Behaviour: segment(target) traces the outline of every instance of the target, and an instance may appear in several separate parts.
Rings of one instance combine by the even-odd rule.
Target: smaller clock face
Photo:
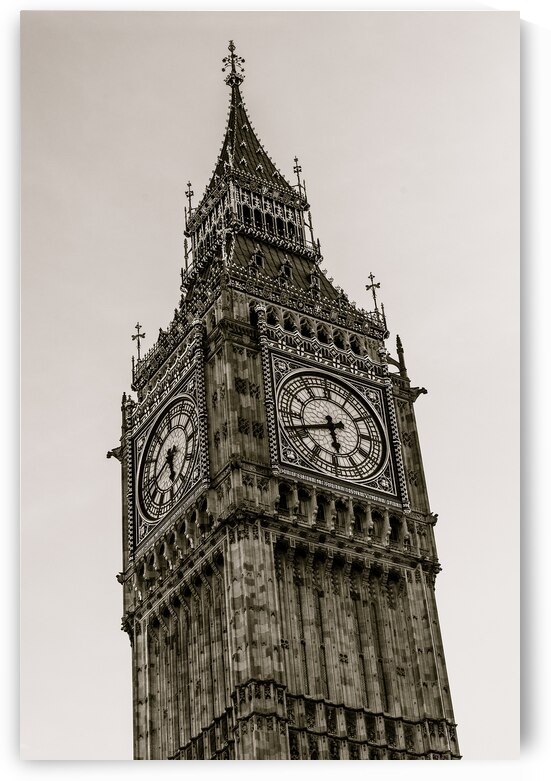
[[[158,520],[168,512],[183,495],[190,481],[197,454],[198,430],[198,418],[193,400],[183,396],[172,404],[157,421],[145,445],[141,460],[138,480],[140,505],[143,514],[150,520]]]
[[[298,456],[310,467],[331,476],[350,481],[364,481],[373,477],[385,464],[387,448],[381,425],[369,405],[351,385],[336,378],[312,372],[304,371],[293,375],[284,382],[278,394],[278,406],[280,425],[290,446],[282,448],[284,460],[293,461]]]

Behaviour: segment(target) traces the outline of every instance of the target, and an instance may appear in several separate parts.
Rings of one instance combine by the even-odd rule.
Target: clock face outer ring
[[[191,481],[198,453],[198,414],[194,400],[188,396],[181,396],[173,401],[164,411],[156,421],[147,439],[141,455],[138,477],[138,496],[140,512],[149,522],[157,522],[168,513],[183,496]]]
[[[352,482],[365,482],[371,480],[381,472],[387,461],[389,449],[383,426],[370,405],[354,387],[343,379],[320,372],[301,370],[289,375],[283,380],[277,392],[277,406],[280,429],[288,445],[281,440],[281,454],[284,461],[299,464],[298,457],[308,468],[332,477]]]

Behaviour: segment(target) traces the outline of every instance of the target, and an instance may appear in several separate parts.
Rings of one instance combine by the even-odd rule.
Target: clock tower
[[[320,246],[313,234],[306,192],[295,157],[296,184],[290,184],[270,159],[251,124],[242,99],[243,63],[231,41],[223,66],[231,95],[225,138],[211,180],[195,208],[189,183],[186,216],[186,266],[181,275],[181,297],[170,323],[147,353],[133,362],[132,395],[123,395],[121,445],[112,452],[121,462],[123,486],[123,624],[132,645],[134,758],[138,759],[460,759],[434,592],[439,566],[415,420],[414,403],[423,389],[411,386],[399,337],[394,358],[387,351],[388,328],[372,274],[373,311],[359,310],[320,268]]]

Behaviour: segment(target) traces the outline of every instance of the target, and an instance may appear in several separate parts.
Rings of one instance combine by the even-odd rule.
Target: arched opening
[[[290,497],[291,490],[289,485],[285,483],[279,483],[279,500],[278,509],[279,513],[285,515],[289,515],[291,498]]]
[[[382,536],[383,527],[384,521],[383,517],[381,513],[377,511],[373,511],[372,514],[373,534],[373,538],[377,540],[381,540]]]
[[[366,527],[366,513],[364,509],[359,505],[354,505],[353,511],[354,517],[354,533],[357,535],[363,535],[365,531]]]
[[[311,324],[309,320],[304,317],[300,319],[300,331],[301,335],[310,338],[313,336],[313,329]]]
[[[249,319],[250,323],[253,327],[257,327],[258,323],[258,314],[256,310],[255,305],[252,301],[249,305]]]
[[[279,237],[284,237],[285,235],[285,229],[283,220],[279,217],[277,217],[276,220],[276,232]]]
[[[298,515],[304,518],[308,517],[310,508],[311,495],[307,490],[303,488],[298,488]]]
[[[317,510],[316,515],[316,522],[321,525],[325,525],[327,517],[327,503],[326,498],[321,494],[316,495],[316,506]]]
[[[329,334],[327,328],[323,325],[319,325],[317,329],[317,337],[319,342],[325,344],[329,344]]]
[[[291,332],[295,331],[296,327],[294,320],[289,313],[285,313],[283,320],[283,326],[285,331]]]
[[[265,219],[266,229],[268,232],[273,233],[274,231],[274,224],[273,217],[270,213],[266,213],[265,215]]]
[[[391,516],[389,520],[390,528],[390,537],[389,537],[391,544],[398,544],[400,537],[401,521],[397,517]]]
[[[359,355],[361,355],[361,347],[359,339],[355,336],[350,337],[350,348],[354,354]]]
[[[342,500],[338,500],[335,505],[336,517],[336,526],[339,531],[344,531],[346,527],[347,516],[348,512],[348,507],[346,503]]]
[[[335,345],[338,349],[343,350],[345,349],[345,343],[343,334],[339,331],[335,331],[334,333],[333,340]]]
[[[244,204],[242,208],[243,212],[243,222],[247,225],[251,225],[251,211],[249,206],[245,205]]]
[[[266,317],[268,325],[274,326],[278,326],[279,322],[276,310],[271,307],[267,309],[267,313]]]
[[[263,228],[262,212],[258,209],[254,209],[254,222],[255,226],[258,230],[262,230]]]

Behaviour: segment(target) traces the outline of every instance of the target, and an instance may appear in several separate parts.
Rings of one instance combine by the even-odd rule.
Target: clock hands
[[[158,479],[167,467],[169,468],[169,475],[171,482],[174,482],[176,475],[174,467],[174,458],[178,450],[177,445],[172,445],[174,446],[169,447],[166,453],[165,459],[166,459],[164,464],[161,468],[157,476]]]
[[[328,415],[326,417],[326,423],[312,424],[304,424],[293,426],[291,428],[304,430],[315,429],[327,429],[330,433],[333,447],[338,452],[341,446],[336,437],[335,431],[343,429],[344,425],[342,421],[338,421],[337,423],[333,423],[332,416]]]
[[[167,449],[166,460],[169,467],[170,473],[170,480],[173,482],[175,478],[174,462],[174,458],[177,451],[176,444]]]

